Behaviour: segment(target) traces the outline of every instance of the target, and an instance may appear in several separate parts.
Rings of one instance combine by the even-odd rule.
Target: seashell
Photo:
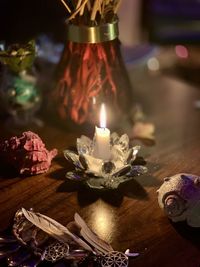
[[[200,177],[192,174],[181,173],[170,177],[166,177],[163,183],[157,192],[158,192],[158,203],[162,210],[163,209],[166,215],[174,222],[182,221],[186,220],[187,224],[193,227],[200,227]]]
[[[179,196],[175,194],[175,192],[172,194],[170,194],[163,200],[164,204],[164,209],[167,215],[172,218],[175,217],[182,216],[186,209],[186,201]]]
[[[45,145],[39,136],[31,131],[26,131],[20,136],[16,136],[12,137],[8,140],[3,141],[0,145],[0,156],[9,164],[15,167],[18,172],[23,175],[34,175],[46,172],[49,170],[51,163],[52,159],[58,154],[56,149],[49,151],[45,148]]]

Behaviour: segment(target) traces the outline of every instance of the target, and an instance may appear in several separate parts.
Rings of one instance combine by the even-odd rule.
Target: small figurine
[[[164,178],[164,182],[157,192],[158,192],[158,201],[159,205],[164,211],[169,218],[174,222],[182,221],[186,221],[189,226],[196,227],[200,227],[200,177],[192,174],[181,173],[170,177]]]
[[[18,137],[16,136],[12,137],[8,140],[3,141],[0,145],[0,154],[1,158],[13,166],[18,170],[20,174],[25,175],[34,175],[46,172],[49,170],[51,164],[51,160],[55,157],[57,153],[57,149],[52,149],[54,150],[48,151],[45,147],[45,145],[39,136],[31,131],[23,132],[22,135]]]

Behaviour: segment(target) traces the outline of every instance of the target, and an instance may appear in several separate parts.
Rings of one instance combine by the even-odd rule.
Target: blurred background
[[[166,44],[170,44],[179,42],[189,44],[197,44],[200,40],[199,28],[200,24],[200,0],[123,0],[121,6],[119,13],[121,26],[121,40],[127,45],[135,44],[143,41],[147,39],[152,42]],[[23,0],[0,0],[0,23],[1,27],[0,34],[0,39],[5,39],[9,41],[26,39],[43,32],[50,33],[58,38],[60,33],[63,33],[63,22],[66,18],[66,12],[59,0],[31,0],[27,1]]]
[[[143,72],[141,75],[141,70],[153,74],[162,72],[168,75],[175,76],[198,86],[200,82],[199,68],[200,66],[200,51],[199,47],[200,39],[200,0],[123,0],[118,14],[120,23],[119,23],[121,47],[123,57],[127,67],[135,69],[134,75],[136,76],[139,69],[141,80],[143,77]],[[38,49],[38,56],[44,60],[48,65],[43,64],[39,70],[41,74],[43,70],[49,70],[48,76],[52,74],[49,63],[58,63],[66,41],[66,33],[65,21],[68,16],[60,0],[0,0],[0,44],[18,43],[25,42],[31,39],[36,38]],[[44,89],[46,80],[41,78],[40,83],[44,83]],[[68,0],[69,7],[71,2]]]
[[[198,45],[200,41],[200,0],[123,0],[119,11],[120,25],[120,39],[122,43],[122,51],[127,64],[133,64],[140,63],[145,61],[151,70],[156,70],[161,67],[171,65],[173,61],[178,61],[178,65],[184,70],[185,67],[193,68],[194,73],[200,64],[199,51]],[[67,17],[66,11],[59,0],[0,0],[0,23],[1,27],[0,34],[0,40],[8,42],[22,42],[42,34],[49,36],[54,41],[62,43],[65,41],[65,27],[64,22]],[[154,57],[148,64],[147,60],[153,56],[156,51],[156,56],[160,55],[162,48],[168,51],[168,58],[161,58],[159,63]],[[169,60],[169,49],[172,57]]]

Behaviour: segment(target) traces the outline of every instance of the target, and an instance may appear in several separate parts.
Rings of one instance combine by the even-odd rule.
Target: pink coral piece
[[[20,174],[27,175],[34,175],[46,172],[49,170],[51,163],[52,159],[57,155],[57,149],[52,149],[54,150],[48,151],[45,147],[45,145],[39,136],[31,131],[26,131],[20,137],[16,136],[12,137],[8,140],[3,141],[0,145],[0,154],[6,161],[12,165],[18,170]]]

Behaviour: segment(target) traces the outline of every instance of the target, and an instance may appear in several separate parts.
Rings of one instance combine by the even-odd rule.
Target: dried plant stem
[[[60,0],[61,2],[67,10],[70,14],[71,12],[71,11],[67,4],[63,1],[65,0]]]
[[[72,15],[68,18],[68,21],[74,18],[75,18],[75,16],[79,13],[82,8],[83,7],[84,7],[88,0],[86,0],[82,2],[78,9],[76,9]]]
[[[82,6],[82,7],[80,11],[80,16],[82,16],[84,12],[85,8],[85,6],[87,2]]]
[[[83,0],[78,0],[76,7],[77,10],[80,6],[82,1]]]
[[[71,16],[69,17],[67,21],[71,21],[70,20],[75,18],[76,17],[80,17],[84,15],[85,19],[85,23],[90,25],[89,21],[95,21],[95,19],[97,23],[102,23],[101,19],[105,20],[103,19],[109,18],[109,21],[113,13],[113,19],[119,8],[122,1],[123,0],[79,0],[73,1],[75,8],[72,12],[65,2],[65,0],[60,0],[67,10],[67,11],[71,13]],[[96,15],[100,14],[100,22],[99,20],[97,21],[98,16]],[[82,20],[78,20],[77,22],[81,23]],[[107,17],[108,13],[110,15]]]
[[[97,11],[98,11],[99,5],[99,0],[95,0],[92,10],[91,17],[90,18],[93,22],[95,20]]]
[[[91,9],[91,5],[90,0],[88,0],[87,3],[87,7],[90,12]]]
[[[118,0],[118,1],[114,8],[114,14],[116,14],[121,4],[122,0]]]
[[[102,8],[104,0],[100,0],[99,3],[99,10],[101,17],[102,15]]]
[[[105,1],[102,2],[101,14],[101,18],[104,18],[104,14],[105,6]]]

